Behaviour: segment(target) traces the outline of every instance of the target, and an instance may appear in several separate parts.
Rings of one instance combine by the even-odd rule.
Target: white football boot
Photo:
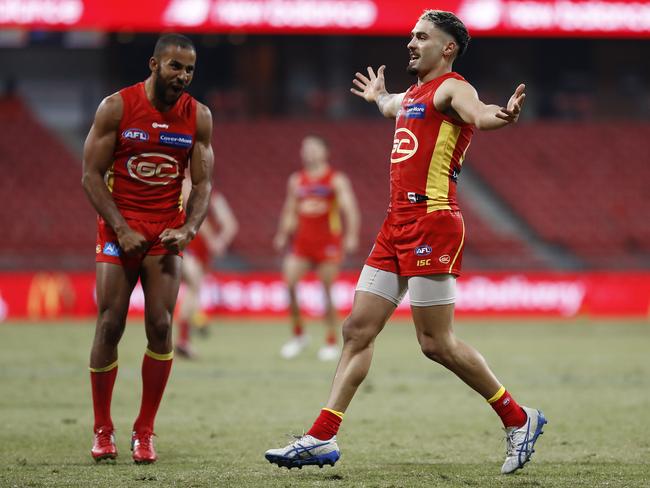
[[[310,341],[310,337],[305,334],[299,336],[295,336],[283,345],[280,352],[281,356],[286,359],[291,359],[297,356],[306,348]]]
[[[283,448],[266,450],[265,457],[270,463],[290,469],[297,466],[300,470],[304,465],[317,465],[321,468],[326,464],[333,466],[340,457],[340,451],[336,442],[336,435],[327,441],[320,440],[310,435],[305,435],[296,439],[295,441]]]
[[[506,433],[506,458],[501,468],[501,474],[510,474],[523,467],[528,462],[535,451],[534,446],[539,436],[543,434],[543,426],[548,422],[541,411],[526,407],[522,407],[527,416],[527,421],[522,427],[512,427],[504,429]]]
[[[340,351],[338,347],[334,345],[323,345],[318,352],[318,359],[323,362],[334,361],[338,359],[340,354]]]

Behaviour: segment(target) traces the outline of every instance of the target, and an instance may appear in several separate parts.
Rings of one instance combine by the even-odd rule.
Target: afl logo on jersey
[[[400,128],[395,131],[393,147],[391,155],[391,163],[399,163],[408,159],[414,155],[418,148],[418,141],[415,135],[409,130],[405,128]]]
[[[177,160],[169,155],[158,153],[144,153],[133,157],[128,160],[126,165],[130,176],[149,185],[167,185],[179,176],[179,164]]]
[[[121,136],[127,139],[142,141],[148,141],[149,137],[148,133],[140,129],[134,128],[124,130]]]

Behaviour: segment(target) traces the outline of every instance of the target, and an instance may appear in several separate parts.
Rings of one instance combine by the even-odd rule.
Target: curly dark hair
[[[456,15],[451,12],[438,10],[425,10],[419,20],[427,20],[446,33],[452,36],[456,42],[458,47],[458,52],[457,57],[461,56],[466,50],[471,38],[466,27],[460,19]]]

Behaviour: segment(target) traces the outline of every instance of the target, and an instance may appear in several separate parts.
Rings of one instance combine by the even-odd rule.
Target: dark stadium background
[[[216,263],[206,307],[211,312],[282,312],[282,301],[258,310],[225,304],[221,285],[234,281],[245,296],[252,279],[276,283],[280,257],[270,248],[289,173],[299,168],[298,147],[301,136],[314,131],[330,139],[333,165],[349,173],[363,212],[360,252],[345,261],[347,293],[384,217],[388,195],[388,158],[393,124],[348,91],[355,71],[386,63],[388,90],[403,91],[414,81],[405,72],[408,32],[425,3],[364,0],[308,3],[353,11],[356,16],[304,20],[302,25],[276,26],[270,22],[230,27],[216,14],[189,28],[168,23],[171,14],[186,22],[192,7],[254,9],[236,1],[154,0],[126,10],[129,2],[23,1],[0,6],[0,113],[1,189],[0,290],[2,318],[92,316],[92,275],[95,231],[94,213],[79,186],[81,147],[101,98],[148,75],[147,61],[159,30],[184,30],[197,42],[198,66],[190,92],[211,108],[214,116],[215,188],[225,194],[243,225],[228,255]],[[455,69],[472,82],[485,102],[504,104],[518,82],[526,82],[528,97],[519,125],[508,130],[477,134],[463,166],[459,192],[467,228],[464,268],[468,285],[479,295],[505,287],[514,298],[504,305],[496,295],[482,304],[459,305],[460,312],[565,315],[560,305],[541,296],[547,292],[560,296],[565,285],[577,287],[584,298],[568,313],[647,316],[650,260],[650,63],[650,27],[646,24],[647,4],[595,2],[585,19],[574,13],[569,27],[512,19],[486,27],[485,13],[521,7],[516,1],[444,1],[439,7],[456,8],[476,25],[468,53],[456,62]],[[346,28],[341,22],[361,21],[375,7],[376,26]],[[551,8],[555,2],[541,0],[524,5]],[[260,0],[247,5],[276,5]],[[570,4],[587,8],[589,1]]]

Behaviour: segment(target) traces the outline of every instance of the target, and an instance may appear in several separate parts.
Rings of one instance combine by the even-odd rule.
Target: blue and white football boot
[[[513,427],[504,429],[506,433],[506,458],[501,468],[501,474],[510,474],[522,468],[528,462],[535,451],[534,446],[539,436],[543,434],[543,427],[547,422],[542,412],[538,410],[522,406],[522,408],[527,415],[527,420],[525,424],[519,428]]]
[[[280,467],[286,467],[289,469],[296,467],[300,469],[304,466],[309,465],[316,465],[321,468],[326,464],[333,466],[340,457],[340,451],[336,442],[336,436],[326,441],[320,440],[310,435],[304,435],[285,447],[278,449],[271,449],[265,452],[265,458],[271,463],[276,464]]]

